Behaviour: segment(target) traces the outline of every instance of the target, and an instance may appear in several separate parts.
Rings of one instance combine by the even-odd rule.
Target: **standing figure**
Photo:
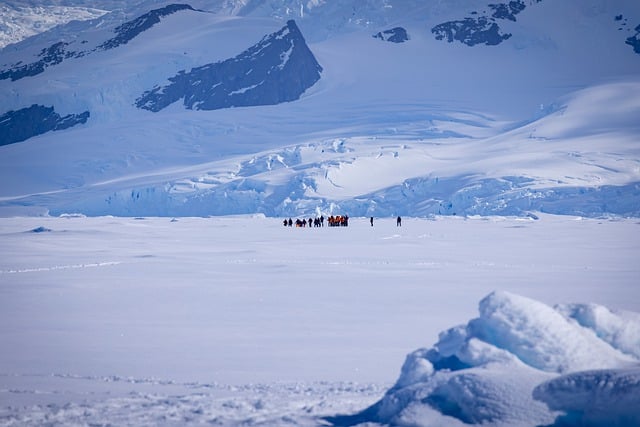
[[[397,227],[401,227],[401,218],[399,215],[397,218]]]
[[[370,223],[373,228],[374,218],[375,217],[370,217]]]

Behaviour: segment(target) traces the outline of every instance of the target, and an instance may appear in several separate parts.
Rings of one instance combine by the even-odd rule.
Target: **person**
[[[397,218],[397,227],[401,227],[401,218],[399,215]]]
[[[370,217],[370,223],[373,228],[374,217]]]

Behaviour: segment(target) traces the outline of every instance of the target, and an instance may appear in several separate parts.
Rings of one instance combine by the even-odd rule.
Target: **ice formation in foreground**
[[[628,312],[613,312],[600,305],[563,305],[552,308],[540,302],[505,292],[493,292],[479,303],[480,317],[441,333],[438,341],[431,349],[419,349],[408,355],[396,383],[379,402],[359,414],[330,419],[337,425],[352,425],[364,422],[374,422],[402,426],[464,425],[470,424],[522,426],[560,425],[601,426],[640,426],[640,315]]]

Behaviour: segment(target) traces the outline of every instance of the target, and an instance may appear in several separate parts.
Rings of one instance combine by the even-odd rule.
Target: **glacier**
[[[110,0],[94,4],[112,12],[84,21],[69,22],[2,49],[0,67],[8,77],[0,81],[0,112],[6,129],[57,129],[11,122],[8,114],[39,105],[62,117],[79,117],[74,126],[44,133],[30,131],[19,144],[14,136],[3,138],[0,150],[0,179],[11,183],[0,192],[0,215],[45,214],[200,216],[260,213],[270,216],[346,212],[354,216],[507,215],[526,216],[536,212],[597,217],[639,215],[638,93],[640,64],[633,46],[640,10],[636,2],[611,3],[600,0],[556,4],[546,1],[501,3],[473,2],[332,2],[264,1],[250,3],[197,1],[186,4],[152,1],[128,6]],[[433,28],[470,19],[499,25],[502,42],[465,44],[434,33]],[[285,45],[277,34],[294,24],[296,39]],[[397,29],[403,29],[402,43],[380,43]],[[251,65],[253,51],[270,67]],[[305,60],[297,62],[295,52],[304,52]]]

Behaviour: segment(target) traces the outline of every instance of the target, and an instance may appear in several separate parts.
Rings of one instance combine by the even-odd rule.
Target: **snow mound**
[[[555,424],[566,425],[597,426],[635,426],[640,425],[640,368],[624,370],[604,370],[580,372],[563,376],[544,383],[535,388],[533,392],[534,398],[544,402],[553,410],[565,411],[567,415],[559,417]]]
[[[587,369],[610,367],[612,363],[621,364],[631,360],[617,349],[595,335],[592,330],[580,327],[556,310],[544,304],[522,297],[506,293],[493,293],[480,302],[480,317],[469,322],[466,333],[466,340],[477,338],[488,344],[507,351],[529,366],[545,371],[561,373]],[[455,352],[473,367],[486,362],[466,355],[457,348]],[[462,349],[467,345],[463,344]]]
[[[431,349],[420,349],[408,355],[397,382],[380,401],[360,414],[332,419],[335,424],[348,425],[368,421],[401,425],[455,425],[459,423],[497,425],[543,425],[577,419],[596,425],[620,425],[625,422],[637,423],[640,406],[640,358],[638,354],[640,334],[640,317],[635,313],[614,313],[604,307],[593,304],[562,305],[555,308],[531,299],[505,292],[494,292],[479,302],[479,317],[441,333],[438,341]],[[556,419],[558,409],[569,413]],[[623,393],[624,399],[616,400]]]
[[[601,339],[623,352],[631,355],[640,358],[640,315],[632,312],[613,312],[606,307],[595,304],[575,304],[571,305],[559,305],[557,308],[564,316],[569,317],[577,321],[583,327],[593,330],[597,335]]]

